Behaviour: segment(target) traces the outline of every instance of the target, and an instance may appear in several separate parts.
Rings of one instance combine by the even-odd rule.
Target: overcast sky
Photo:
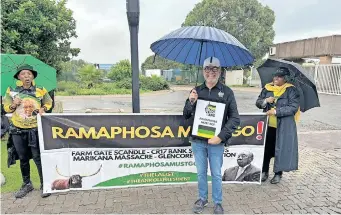
[[[77,22],[77,30],[78,38],[72,40],[72,46],[80,48],[81,52],[77,58],[85,60],[92,63],[111,64],[123,59],[130,59],[130,37],[126,12],[126,0],[69,0],[68,7],[74,11],[74,17]],[[320,36],[325,36],[335,34],[341,34],[341,0],[260,0],[260,2],[267,5],[274,10],[276,17],[274,27],[276,34],[274,43]],[[149,56],[153,54],[150,48],[150,44],[159,39],[166,34],[180,27],[186,16],[200,0],[140,0],[140,9],[139,46],[139,58],[140,64]]]

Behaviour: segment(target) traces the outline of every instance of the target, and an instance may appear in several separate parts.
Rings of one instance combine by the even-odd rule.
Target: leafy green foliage
[[[76,22],[73,17],[73,12],[66,7],[67,0],[62,0],[58,1],[52,0],[2,0],[1,3],[2,20],[1,31],[1,48],[3,53],[26,54],[30,54],[34,56],[55,68],[59,72],[61,68],[61,63],[70,60],[70,56],[77,56],[80,51],[80,48],[71,48],[70,46],[71,42],[69,40],[74,37],[77,37],[76,32]]]
[[[140,76],[140,81],[142,90],[143,89],[151,90],[153,91],[164,90],[169,89],[169,86],[166,80],[165,80],[161,77],[154,76],[150,77]]]
[[[132,76],[131,69],[131,65],[129,60],[121,60],[114,66],[110,69],[110,71],[107,76],[112,80],[116,81],[120,81],[126,78],[131,78]]]
[[[79,80],[84,83],[89,84],[95,83],[99,83],[102,76],[103,75],[101,71],[96,69],[95,66],[91,64],[88,64],[79,69],[78,74]]]
[[[126,78],[117,82],[115,82],[115,85],[118,87],[116,88],[128,89],[132,89],[132,79],[130,78]]]
[[[6,179],[6,183],[2,186],[1,187],[1,193],[7,193],[16,191],[20,188],[22,184],[20,168],[20,162],[18,161],[13,165],[9,168],[8,169],[7,162],[8,155],[7,150],[7,143],[8,135],[7,135],[2,139],[1,140],[1,157],[0,155],[1,163],[1,171],[5,177]],[[40,185],[39,180],[39,176],[37,170],[37,168],[31,168],[31,179],[35,188],[38,189]],[[31,158],[30,163],[31,166],[36,166]]]
[[[63,81],[76,81],[77,79],[77,74],[80,69],[81,68],[87,64],[89,64],[83,60],[79,59],[81,60],[73,60],[61,63],[61,71],[58,76],[58,80]]]
[[[192,26],[196,25],[209,26],[224,30],[235,37],[250,50],[256,59],[262,58],[267,52],[269,47],[272,43],[275,35],[273,28],[275,17],[274,13],[268,6],[264,6],[256,0],[203,0],[195,6],[193,10],[188,14],[182,26]]]
[[[150,77],[146,77],[141,75],[140,78],[140,89],[153,91],[164,90],[169,89],[169,86],[166,80],[165,80],[161,77],[154,76]],[[117,87],[117,88],[128,89],[132,89],[132,82],[131,78],[127,78],[115,83]]]
[[[119,87],[117,83],[104,83],[98,84],[88,90],[87,86],[82,83],[76,82],[72,82],[60,81],[59,83],[58,81],[58,86],[56,94],[59,96],[66,96],[87,95],[108,95],[125,94],[127,95],[132,93],[132,92],[131,88],[123,88]],[[140,90],[141,93],[148,92],[151,90],[141,89]],[[131,79],[130,82],[131,84]]]

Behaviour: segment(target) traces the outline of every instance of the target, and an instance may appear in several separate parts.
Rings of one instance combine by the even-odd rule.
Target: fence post
[[[315,84],[317,87],[318,70],[319,64],[316,64],[315,66],[314,79]]]
[[[250,78],[248,78],[249,83],[247,84],[250,86],[251,86],[253,74],[253,68],[254,66],[253,65],[248,67],[250,67]]]

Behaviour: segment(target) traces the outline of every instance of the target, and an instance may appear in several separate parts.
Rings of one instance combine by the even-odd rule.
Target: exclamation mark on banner
[[[260,122],[258,122],[257,125],[257,135],[256,139],[258,140],[262,140],[262,135],[264,126],[264,122],[262,121]]]

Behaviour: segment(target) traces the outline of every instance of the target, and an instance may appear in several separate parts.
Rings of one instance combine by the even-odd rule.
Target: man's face
[[[206,82],[210,84],[214,84],[217,83],[221,73],[220,67],[211,66],[207,66],[204,68],[203,75],[204,77]]]
[[[35,109],[33,102],[29,100],[24,100],[23,103],[23,107],[25,115],[29,117],[32,116],[32,113]]]
[[[238,155],[237,162],[240,167],[245,167],[247,165],[251,163],[251,159],[249,154],[245,153],[242,153]]]

